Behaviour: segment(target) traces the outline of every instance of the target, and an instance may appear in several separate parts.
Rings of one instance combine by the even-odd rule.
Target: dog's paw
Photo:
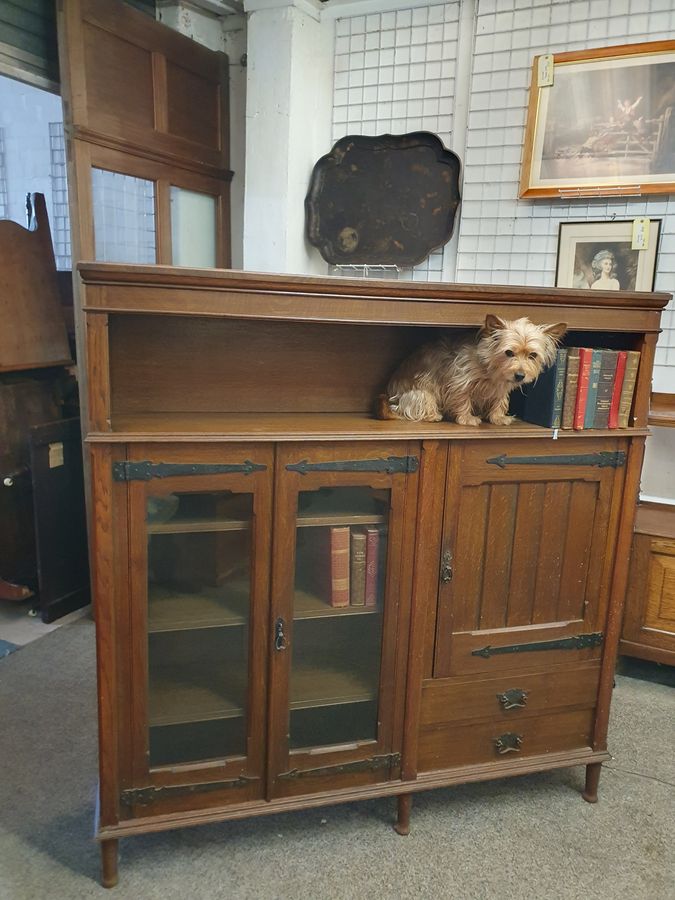
[[[457,416],[456,420],[458,424],[466,426],[478,426],[482,423],[480,417],[475,416],[471,415],[466,415],[462,414]]]
[[[498,425],[509,425],[515,420],[515,416],[506,415],[504,414],[496,414],[489,417],[489,421],[493,424]]]

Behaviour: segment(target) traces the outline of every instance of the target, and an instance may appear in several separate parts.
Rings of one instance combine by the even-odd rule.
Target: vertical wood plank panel
[[[560,587],[560,575],[564,550],[570,492],[570,482],[549,482],[546,486],[542,519],[540,549],[537,571],[535,593],[532,616],[532,624],[555,621]]]
[[[481,629],[499,628],[505,626],[512,553],[518,488],[516,484],[493,484],[491,488],[485,547],[485,560],[483,568],[483,589],[481,599],[479,624]]]
[[[584,619],[586,604],[586,585],[588,577],[590,553],[595,522],[596,506],[598,491],[598,483],[586,482],[576,482],[572,484],[565,542],[565,552],[562,566],[558,604],[557,620]]]
[[[489,489],[488,484],[467,488],[462,492],[458,520],[464,525],[457,533],[457,542],[454,554],[455,576],[452,593],[452,633],[472,630],[479,625],[480,598],[482,589]]]
[[[513,550],[506,622],[507,627],[521,626],[531,624],[541,533],[545,494],[545,485],[541,483],[521,483],[518,490],[517,507],[514,530]]]

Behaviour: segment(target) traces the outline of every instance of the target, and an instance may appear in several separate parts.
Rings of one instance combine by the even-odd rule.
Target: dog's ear
[[[481,331],[488,336],[492,334],[496,331],[505,329],[508,327],[506,322],[496,315],[487,313],[485,323]]]
[[[556,323],[542,326],[542,331],[550,338],[557,342],[561,340],[567,330],[567,323]]]

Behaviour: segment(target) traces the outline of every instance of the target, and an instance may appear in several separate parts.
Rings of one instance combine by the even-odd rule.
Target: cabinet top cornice
[[[661,310],[670,301],[671,295],[665,292],[635,292],[591,291],[551,287],[514,286],[402,281],[371,279],[353,279],[331,276],[326,277],[249,272],[221,269],[195,269],[156,265],[136,265],[84,262],[77,266],[84,284],[185,288],[214,291],[233,291],[327,297],[394,299],[414,303],[419,301],[444,303],[463,302],[492,304],[537,305],[555,305],[594,308]]]

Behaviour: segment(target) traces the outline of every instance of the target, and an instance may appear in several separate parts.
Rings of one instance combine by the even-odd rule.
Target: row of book
[[[556,360],[535,382],[512,394],[510,409],[521,420],[546,427],[581,430],[586,429],[611,429],[628,427],[641,352],[619,350],[571,347],[558,350]]]
[[[332,607],[376,607],[378,598],[381,545],[381,530],[375,527],[334,526],[330,528],[330,547],[331,573],[329,602]]]

